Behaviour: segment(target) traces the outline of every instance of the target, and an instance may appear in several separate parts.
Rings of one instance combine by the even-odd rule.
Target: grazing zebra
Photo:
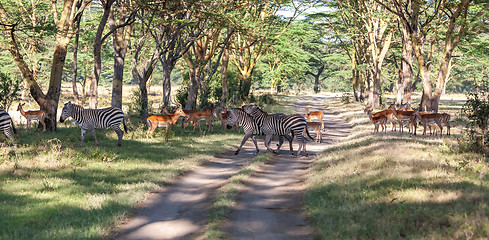
[[[306,150],[306,139],[303,134],[304,130],[311,140],[312,138],[309,134],[306,121],[304,117],[297,114],[287,115],[279,113],[280,114],[269,114],[264,111],[257,105],[246,105],[242,106],[243,110],[255,118],[259,124],[263,132],[266,136],[265,143],[267,150],[271,151],[275,153],[279,152],[280,148],[283,143],[283,138],[285,138],[289,141],[290,151],[293,156],[294,154],[292,144],[293,137],[297,136],[299,147],[297,153],[295,154],[296,158],[300,153],[302,149],[307,157],[308,154]],[[280,137],[277,150],[275,151],[270,148],[270,143],[273,135],[277,135]],[[292,136],[288,135],[292,133]]]
[[[80,145],[82,147],[86,131],[89,130],[93,136],[95,140],[97,146],[99,145],[95,133],[95,129],[104,129],[110,126],[115,130],[118,136],[118,146],[121,146],[121,143],[124,132],[119,127],[122,121],[125,132],[127,133],[126,127],[124,119],[124,115],[123,111],[118,108],[112,107],[105,108],[99,109],[85,109],[80,106],[68,102],[64,106],[61,113],[60,122],[64,122],[67,118],[71,116],[78,124],[81,130],[81,141]]]
[[[16,147],[16,145],[14,141],[14,139],[11,132],[10,126],[12,126],[13,133],[16,133],[16,130],[12,120],[9,114],[5,111],[1,109],[0,110],[0,131],[3,131],[6,136],[10,139],[14,147]]]
[[[261,134],[260,128],[258,124],[254,118],[240,108],[233,108],[228,110],[227,119],[227,128],[230,129],[234,127],[237,123],[242,126],[244,131],[245,135],[238,149],[236,150],[235,155],[239,153],[242,147],[247,140],[247,139],[251,137],[253,141],[256,148],[256,154],[258,154],[259,150],[255,136]]]

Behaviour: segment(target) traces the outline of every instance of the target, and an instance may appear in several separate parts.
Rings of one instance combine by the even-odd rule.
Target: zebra
[[[81,139],[80,148],[83,144],[86,131],[89,130],[94,138],[97,146],[99,145],[95,133],[95,129],[104,129],[110,126],[114,129],[117,134],[118,138],[118,146],[121,146],[121,143],[124,132],[119,127],[122,121],[124,127],[124,131],[127,133],[126,125],[124,120],[125,118],[123,111],[119,108],[111,107],[99,109],[85,109],[78,105],[74,104],[70,101],[64,104],[59,122],[63,123],[68,117],[72,117],[76,121],[81,130]]]
[[[7,138],[8,137],[10,139],[14,147],[16,148],[16,145],[14,139],[12,135],[11,130],[12,128],[13,133],[16,134],[17,132],[13,122],[9,114],[5,111],[1,109],[0,110],[0,130],[3,131]]]
[[[237,123],[242,126],[244,131],[245,135],[238,149],[236,150],[235,155],[239,153],[242,147],[247,140],[250,136],[256,148],[256,154],[258,154],[259,150],[255,135],[259,135],[262,134],[260,127],[253,117],[241,109],[239,108],[232,108],[227,110],[228,111],[227,118],[227,129],[233,128]]]
[[[243,110],[255,118],[256,118],[263,132],[266,136],[265,143],[267,150],[278,153],[283,142],[283,138],[285,138],[289,141],[290,151],[293,156],[294,154],[292,143],[293,137],[297,136],[299,147],[295,157],[299,156],[302,149],[307,157],[308,155],[306,148],[306,139],[303,134],[304,130],[309,138],[313,139],[310,135],[307,129],[307,123],[304,117],[298,114],[286,115],[281,113],[275,114],[269,114],[256,105],[242,105]],[[279,135],[279,142],[277,150],[270,149],[270,143],[273,135]],[[292,136],[288,135],[292,133]]]

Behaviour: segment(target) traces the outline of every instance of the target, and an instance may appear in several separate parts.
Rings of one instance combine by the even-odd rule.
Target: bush
[[[12,102],[20,99],[21,81],[20,79],[12,80],[9,74],[1,72],[0,73],[0,108],[3,109],[7,110],[11,106]]]
[[[489,123],[489,81],[484,80],[477,86],[477,90],[473,93],[467,94],[467,101],[463,106],[461,111],[469,120],[467,127],[467,138],[476,144],[484,148],[488,146],[487,142]]]
[[[259,104],[262,105],[266,104],[268,105],[272,105],[276,104],[276,100],[273,98],[272,94],[268,93],[265,94],[261,95],[260,95],[258,99]]]

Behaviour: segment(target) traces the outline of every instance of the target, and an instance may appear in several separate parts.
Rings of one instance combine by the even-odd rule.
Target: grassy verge
[[[487,203],[489,199],[489,182],[487,160],[481,155],[458,152],[456,137],[463,131],[459,124],[465,121],[456,115],[461,103],[456,100],[442,101],[441,111],[449,111],[452,115],[452,122],[455,126],[451,137],[412,136],[388,131],[386,135],[373,134],[373,127],[360,105],[342,103],[338,100],[330,100],[324,103],[351,123],[353,127],[352,135],[346,140],[323,153],[313,165],[307,177],[308,188],[305,199],[308,214],[316,228],[320,239],[397,239],[401,238],[416,239],[482,239],[489,235],[489,209]]]
[[[93,139],[88,133],[83,147],[79,147],[80,129],[69,124],[61,125],[57,133],[53,132],[42,133],[34,132],[27,133],[20,126],[17,141],[20,145],[17,156],[11,153],[12,148],[0,148],[0,235],[0,239],[100,239],[108,235],[115,224],[123,219],[138,202],[142,201],[148,192],[158,189],[161,185],[201,164],[214,154],[224,151],[231,145],[240,142],[242,134],[219,134],[219,127],[215,127],[216,132],[211,135],[201,136],[197,133],[185,133],[181,135],[178,126],[169,141],[165,143],[161,128],[157,130],[154,139],[146,139],[141,125],[133,126],[131,132],[125,135],[122,147],[116,147],[117,139],[114,130],[96,131],[100,146],[96,147]]]

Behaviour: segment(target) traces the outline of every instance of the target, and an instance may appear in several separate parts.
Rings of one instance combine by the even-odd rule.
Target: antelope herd
[[[255,141],[254,135],[267,134],[265,145],[269,151],[278,152],[285,138],[289,141],[291,151],[293,154],[292,139],[297,136],[299,147],[296,156],[302,151],[307,155],[305,145],[307,137],[318,143],[322,143],[322,132],[326,128],[323,120],[324,114],[320,111],[311,111],[306,106],[304,115],[287,115],[279,113],[269,115],[256,105],[241,105],[240,109],[244,111],[229,109],[225,106],[218,108],[207,107],[201,110],[184,110],[180,104],[171,102],[178,107],[173,113],[164,108],[161,115],[152,115],[146,119],[147,126],[146,137],[153,137],[153,133],[157,127],[165,127],[165,140],[168,141],[168,134],[169,128],[173,127],[179,119],[183,117],[182,126],[182,134],[191,123],[194,131],[198,128],[202,135],[201,121],[204,121],[207,126],[203,132],[213,132],[212,120],[215,115],[221,122],[222,130],[234,128],[240,133],[240,127],[243,127],[245,134],[242,144],[250,137]],[[374,113],[370,107],[366,107],[364,111],[374,126],[374,133],[380,132],[385,133],[387,129],[387,122],[392,123],[392,131],[396,131],[399,124],[399,131],[404,133],[404,125],[408,128],[410,134],[415,135],[419,123],[423,126],[423,135],[427,135],[427,127],[430,131],[430,135],[436,135],[439,128],[439,135],[442,136],[444,125],[447,129],[446,134],[450,136],[450,114],[431,112],[410,109],[405,105],[398,107],[393,103],[389,107]],[[94,137],[96,144],[98,145],[94,130],[112,126],[118,135],[118,146],[120,146],[124,132],[119,128],[122,123],[125,130],[125,117],[123,111],[117,108],[91,109],[84,109],[68,101],[64,107],[61,115],[60,122],[71,116],[76,120],[81,130],[81,147],[87,129]],[[17,109],[27,121],[26,131],[30,131],[30,122],[36,119],[46,132],[45,120],[47,116],[43,110],[26,111],[22,108],[24,104],[19,104]],[[16,147],[12,134],[16,132],[12,119],[7,112],[0,110],[0,128]],[[278,135],[280,141],[277,150],[271,150],[270,145],[271,135]],[[309,131],[316,133],[314,139],[309,135]],[[259,122],[253,123],[250,119],[254,119]],[[240,151],[241,146],[236,152]]]
[[[428,127],[430,130],[430,135],[437,135],[437,126],[441,137],[443,133],[443,124],[447,129],[447,135],[450,135],[450,115],[447,113],[438,113],[431,111],[421,111],[418,109],[414,110],[409,108],[407,104],[402,105],[397,108],[395,104],[392,104],[386,109],[373,113],[370,107],[365,107],[364,111],[368,116],[374,127],[374,133],[379,131],[379,126],[382,126],[382,132],[386,132],[386,124],[388,119],[392,123],[393,127],[392,131],[397,131],[395,118],[399,121],[400,129],[400,133],[404,132],[404,124],[409,130],[409,134],[416,135],[418,123],[423,126],[423,135],[425,135]],[[434,133],[431,131],[434,130]]]

